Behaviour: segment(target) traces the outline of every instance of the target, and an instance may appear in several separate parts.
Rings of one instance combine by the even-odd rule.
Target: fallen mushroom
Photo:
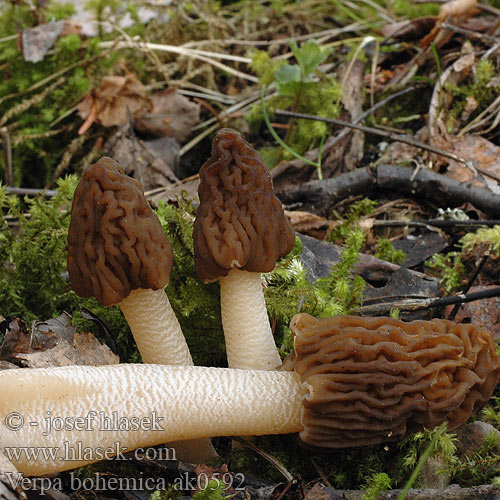
[[[289,361],[295,371],[274,371],[185,366],[137,365],[111,365],[99,367],[75,366],[38,369],[17,369],[0,372],[0,450],[26,475],[40,475],[73,468],[141,447],[177,440],[226,435],[254,435],[298,432],[302,443],[322,450],[368,445],[401,438],[407,432],[448,421],[450,430],[462,424],[489,399],[500,377],[500,360],[490,333],[470,325],[460,325],[443,320],[403,322],[385,318],[360,318],[344,317],[319,319],[301,313],[293,318],[291,327],[295,335],[295,353]],[[39,453],[37,460],[27,453]]]
[[[238,132],[228,129],[221,129],[214,138],[211,158],[200,168],[199,205],[194,226],[194,240],[195,260],[197,275],[202,282],[207,283],[220,280],[221,312],[229,367],[264,369],[273,369],[281,364],[270,326],[263,294],[261,273],[272,271],[278,259],[288,254],[293,247],[295,239],[293,230],[283,211],[281,203],[273,192],[271,177],[260,156]]]
[[[110,158],[103,158],[84,172],[75,192],[68,236],[68,269],[73,290],[82,297],[95,296],[99,303],[106,306],[119,305],[131,329],[139,351],[145,363],[180,365],[192,364],[191,356],[175,314],[164,291],[169,279],[173,261],[172,250],[159,221],[152,211],[144,197],[141,185],[135,180],[125,175],[119,165]]]

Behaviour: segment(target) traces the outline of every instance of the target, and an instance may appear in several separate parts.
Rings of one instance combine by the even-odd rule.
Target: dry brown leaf
[[[433,41],[436,48],[438,49],[447,43],[452,38],[453,33],[447,30],[441,31],[441,24],[446,20],[455,23],[462,21],[479,12],[477,8],[477,0],[452,0],[441,5],[440,11],[436,19],[436,24],[426,37],[424,37],[421,43],[422,47],[427,48]]]
[[[404,41],[421,40],[423,36],[427,34],[433,27],[435,23],[435,16],[427,16],[411,20],[407,20],[386,25],[381,28],[381,31],[384,37],[388,38],[392,38],[399,41]]]
[[[471,162],[472,165],[500,177],[500,148],[486,139],[480,136],[470,135],[465,135],[460,137],[451,137],[444,139],[443,144],[448,144],[447,150],[451,151],[460,157]],[[469,169],[462,164],[453,160],[446,160],[449,162],[447,173],[448,176],[463,182],[469,182],[480,187],[485,187],[485,183],[495,194],[500,194],[500,187],[496,181],[487,177],[482,180]]]
[[[151,95],[152,109],[148,112],[137,118],[135,123],[138,129],[158,137],[168,136],[173,137],[181,144],[186,140],[191,133],[192,127],[199,122],[200,105],[189,100],[185,97],[179,94],[175,88],[170,88]]]
[[[115,364],[119,362],[119,358],[107,346],[102,344],[90,333],[76,333],[76,327],[71,326],[71,317],[64,312],[60,317],[43,322],[36,322],[31,331],[27,332],[24,324],[19,321],[13,321],[5,335],[4,342],[0,348],[0,359],[6,360],[10,362],[20,362],[24,366],[31,368],[74,365],[96,365]]]
[[[492,297],[462,304],[459,309],[455,317],[455,321],[462,323],[473,323],[480,328],[483,328],[492,332],[495,339],[500,338],[500,297]],[[491,286],[482,286],[472,287],[469,291],[469,293],[484,291],[490,289],[497,288],[492,284]],[[454,306],[448,306],[446,309],[446,317],[450,314]]]
[[[91,90],[77,106],[80,117],[86,120],[93,114],[95,114],[95,119],[105,127],[116,126],[121,126],[127,123],[127,108],[133,118],[143,115],[152,110],[153,105],[143,84],[132,74],[128,74],[125,76],[110,76],[104,77],[99,88]],[[90,123],[87,128],[92,124]]]
[[[289,219],[294,230],[303,234],[305,234],[320,240],[325,240],[328,234],[328,232],[336,227],[335,223],[324,218],[308,212],[302,211],[285,211],[285,214]]]
[[[172,138],[166,137],[152,141],[143,141],[136,137],[132,137],[119,129],[107,142],[104,147],[104,153],[118,162],[126,174],[132,176],[141,182],[145,191],[179,181],[174,172],[179,161],[179,144]]]
[[[466,17],[473,15],[477,12],[477,0],[452,0],[441,5],[439,15],[438,13],[437,19],[440,21],[444,21],[447,17],[452,16],[455,18]]]

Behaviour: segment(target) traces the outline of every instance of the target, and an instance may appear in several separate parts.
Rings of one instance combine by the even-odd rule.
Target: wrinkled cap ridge
[[[204,282],[214,281],[226,275],[233,268],[256,272],[268,272],[273,269],[278,259],[288,254],[293,247],[295,238],[293,230],[283,211],[281,203],[274,194],[270,175],[260,156],[238,132],[230,129],[221,129],[214,138],[211,157],[200,169],[200,183],[198,192],[200,201],[194,227],[194,240],[196,271],[200,280]]]
[[[103,158],[86,169],[76,189],[73,201],[71,219],[68,236],[68,270],[73,290],[82,297],[94,296],[103,305],[107,306],[119,303],[129,295],[132,290],[140,288],[156,290],[165,287],[168,282],[173,262],[172,250],[157,217],[152,211],[144,196],[140,183],[124,174],[118,163],[110,158]]]
[[[304,402],[304,428],[299,435],[300,441],[307,447],[319,450],[373,445],[401,438],[424,427],[433,427],[447,421],[449,430],[453,430],[464,423],[489,400],[500,378],[500,363],[492,336],[489,332],[469,324],[459,324],[445,320],[403,322],[392,318],[343,316],[317,319],[305,314],[297,314],[290,324],[294,337],[295,351],[286,365],[294,367],[309,391]]]

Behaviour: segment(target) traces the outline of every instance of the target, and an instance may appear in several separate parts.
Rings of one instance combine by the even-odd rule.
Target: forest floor
[[[500,2],[457,0],[451,2],[339,0],[180,1],[146,0],[135,1],[98,0],[80,1],[23,0],[0,3],[0,150],[2,218],[0,256],[0,368],[58,366],[67,358],[74,364],[110,364],[141,359],[119,308],[104,308],[92,299],[81,300],[69,287],[66,271],[67,233],[73,191],[83,171],[105,155],[116,159],[126,173],[139,181],[173,245],[176,261],[168,292],[197,364],[226,366],[217,285],[203,286],[195,278],[192,234],[201,165],[210,157],[213,137],[220,128],[237,129],[261,155],[297,237],[295,249],[265,279],[267,305],[275,338],[283,357],[291,352],[290,319],[299,311],[322,317],[337,314],[396,317],[405,320],[443,318],[487,329],[498,344],[500,323]],[[90,487],[73,488],[69,473],[60,473],[60,489],[53,481],[47,494],[54,498],[169,498],[207,493],[172,487],[178,477],[232,477],[212,495],[270,499],[363,498],[500,498],[500,394],[498,390],[473,421],[452,433],[427,428],[398,442],[316,456],[303,451],[293,438],[258,438],[235,445],[226,437],[214,441],[221,457],[207,465],[135,458],[126,464],[105,462],[79,470],[78,478],[88,477]],[[91,479],[100,476],[167,477],[169,492],[125,489],[98,491]],[[6,487],[12,495],[35,497],[44,483],[16,490],[1,475],[7,468],[0,460],[0,499]],[[75,348],[75,334],[92,331],[87,347]],[[33,335],[56,334],[60,342],[43,341],[33,348]],[[245,478],[241,491],[233,487],[239,473]]]

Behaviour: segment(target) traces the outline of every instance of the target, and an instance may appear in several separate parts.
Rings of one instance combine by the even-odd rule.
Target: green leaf
[[[303,80],[307,81],[310,74],[314,72],[321,63],[323,63],[331,52],[331,49],[322,49],[315,40],[309,40],[299,48],[294,40],[290,42],[290,46],[301,69]]]
[[[300,67],[296,65],[284,64],[275,72],[275,77],[276,87],[280,95],[294,97],[300,89],[301,81],[301,72]]]

